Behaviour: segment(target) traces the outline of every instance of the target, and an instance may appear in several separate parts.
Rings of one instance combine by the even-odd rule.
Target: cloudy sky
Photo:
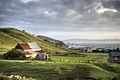
[[[33,33],[37,35],[39,34],[41,35],[48,36],[53,38],[62,40],[74,38],[81,39],[120,39],[120,0],[0,0],[0,27],[14,27],[20,29],[24,29],[29,32]]]

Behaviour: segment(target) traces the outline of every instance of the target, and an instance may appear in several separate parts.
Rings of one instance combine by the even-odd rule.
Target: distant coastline
[[[96,47],[107,48],[105,47],[110,48],[120,48],[120,40],[118,39],[111,39],[99,40],[95,40],[81,39],[71,39],[63,41],[68,45],[70,46],[81,47]]]

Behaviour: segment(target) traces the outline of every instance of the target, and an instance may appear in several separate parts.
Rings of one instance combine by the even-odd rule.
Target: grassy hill
[[[37,80],[120,80],[120,64],[112,63],[107,62],[107,60],[108,54],[106,53],[76,53],[78,54],[72,53],[70,55],[71,50],[67,49],[64,44],[64,43],[58,40],[55,40],[48,37],[42,36],[37,36],[37,37],[31,34],[24,31],[19,30],[14,28],[0,28],[0,54],[3,53],[4,53],[4,49],[7,50],[14,48],[18,43],[25,42],[37,42],[43,50],[48,52],[51,53],[67,53],[69,54],[55,55],[51,55],[49,59],[45,61],[39,60],[0,60],[0,75],[0,80],[4,80],[5,79],[1,79],[2,76],[3,78],[5,74],[6,76],[13,75],[17,75],[24,76],[28,78],[32,77],[33,78]],[[81,55],[81,54],[88,55],[86,56]],[[3,52],[1,51],[2,49],[3,51]],[[9,80],[11,79],[6,79]]]
[[[41,39],[46,40],[52,42],[59,43],[61,41],[53,39],[52,38],[40,35],[36,36]]]
[[[56,45],[53,43],[45,41],[43,38],[39,38],[31,34],[24,31],[13,28],[0,28],[0,49],[11,49],[15,47],[18,43],[25,42],[37,42],[43,50],[47,51],[48,52],[54,52],[52,53],[57,52],[63,53],[64,52],[65,53],[69,51],[70,50],[66,49],[59,45]]]
[[[76,57],[72,56],[51,56],[51,60],[42,61],[38,60],[1,60],[0,63],[0,73],[2,73],[9,76],[10,75],[15,75],[26,76],[28,78],[32,77],[33,78],[37,80],[120,80],[120,64],[110,63],[108,63],[106,59],[107,55],[107,54],[103,53],[105,54],[90,53],[92,54],[85,53],[81,53],[83,54],[87,54],[89,56],[85,57],[81,57],[77,56]],[[88,63],[90,62],[86,62],[90,60],[94,60],[96,62]]]
[[[1,47],[0,45],[1,48],[5,48],[10,49],[15,47],[17,43],[24,42],[30,42],[38,40],[37,39],[33,37],[33,36],[28,33],[18,30],[14,28],[0,28],[0,38],[1,36],[0,40],[0,43]]]
[[[119,68],[120,65],[119,64],[109,65],[109,67],[108,68],[108,64],[102,64],[102,63],[98,65],[96,64],[97,65],[85,63],[79,63],[73,62],[75,63],[70,63],[62,62],[64,63],[54,62],[41,61],[33,60],[35,61],[26,60],[22,61],[24,60],[19,61],[21,60],[1,60],[0,63],[1,67],[0,68],[0,73],[4,72],[2,73],[9,75],[19,75],[29,77],[27,78],[31,77],[38,80],[119,80],[120,78],[118,77],[119,71],[120,73]],[[118,75],[117,73],[118,71]]]

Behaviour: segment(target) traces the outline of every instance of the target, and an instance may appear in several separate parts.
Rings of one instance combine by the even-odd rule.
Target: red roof
[[[38,50],[38,51],[42,49],[37,45],[39,44],[36,43],[21,43],[19,44],[14,48],[19,49],[23,49],[25,51],[32,50],[30,51],[34,50]]]
[[[21,43],[20,46],[25,50],[31,49],[29,45],[26,43]]]

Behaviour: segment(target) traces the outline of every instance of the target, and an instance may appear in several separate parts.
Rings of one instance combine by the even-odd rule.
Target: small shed
[[[120,62],[120,51],[112,51],[109,53],[108,60],[110,62]]]
[[[23,43],[17,44],[17,47],[16,45],[15,49],[19,49],[23,50],[26,54],[25,53],[26,57],[31,58],[37,58],[35,57],[42,59],[47,59],[46,55],[48,55],[42,51],[41,50],[41,49],[37,43],[35,42],[31,43]],[[37,55],[43,55],[41,56],[37,57],[39,56]]]
[[[98,52],[98,48],[92,48],[92,50],[91,48],[92,52]]]
[[[48,54],[47,53],[42,51],[38,51],[36,57],[38,59],[47,59],[48,58]]]

